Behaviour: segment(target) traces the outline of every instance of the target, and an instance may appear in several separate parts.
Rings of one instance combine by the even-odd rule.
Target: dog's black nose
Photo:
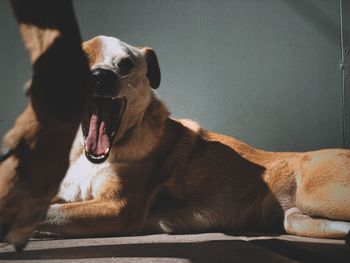
[[[94,79],[96,84],[96,88],[95,95],[98,96],[109,97],[113,97],[115,94],[117,82],[117,77],[116,73],[109,69],[97,68],[92,71],[92,75]]]

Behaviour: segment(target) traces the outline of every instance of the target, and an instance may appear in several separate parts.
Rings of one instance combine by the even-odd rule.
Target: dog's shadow
[[[143,259],[149,262],[152,260],[161,262],[167,259],[175,259],[179,261],[190,262],[293,262],[297,261],[302,262],[350,262],[350,250],[346,245],[339,244],[300,242],[284,241],[286,240],[270,239],[246,241],[242,240],[223,240],[196,242],[166,243],[145,243],[123,244],[111,244],[91,246],[82,246],[55,248],[48,248],[25,251],[21,253],[11,252],[0,253],[0,260],[54,260],[96,259],[119,258],[123,258],[125,262],[129,259],[139,260]],[[77,239],[77,243],[81,242]]]

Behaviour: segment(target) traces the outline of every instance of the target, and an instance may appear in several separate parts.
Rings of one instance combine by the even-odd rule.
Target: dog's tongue
[[[110,148],[110,140],[108,134],[108,124],[110,121],[111,108],[107,104],[102,105],[100,104],[95,108],[94,112],[91,117],[90,122],[88,134],[86,138],[85,145],[85,150],[89,153],[98,156],[105,154],[107,154]]]
[[[106,131],[107,127],[106,126],[106,122],[101,120],[99,116],[95,114],[93,114],[90,121],[89,132],[85,143],[86,151],[95,155],[101,155],[107,153],[110,146],[110,143],[109,138]]]

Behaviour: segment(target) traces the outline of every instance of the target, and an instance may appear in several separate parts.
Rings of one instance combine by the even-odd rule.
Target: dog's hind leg
[[[325,219],[317,218],[313,218],[307,215],[303,214],[295,207],[289,209],[285,212],[284,225],[285,230],[289,234],[300,236],[312,237],[319,238],[345,238],[350,230],[350,222],[336,221]]]
[[[297,179],[297,188],[295,200],[295,206],[299,209],[301,213],[318,218],[325,218],[337,221],[350,221],[350,173],[348,168],[350,165],[350,151],[346,150],[324,150],[313,154],[311,158],[304,166],[303,170]]]

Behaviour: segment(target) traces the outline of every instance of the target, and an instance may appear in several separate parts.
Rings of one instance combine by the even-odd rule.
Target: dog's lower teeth
[[[89,154],[88,152],[89,157],[96,160],[104,159],[106,156],[105,154],[97,156],[96,156],[92,154]]]

